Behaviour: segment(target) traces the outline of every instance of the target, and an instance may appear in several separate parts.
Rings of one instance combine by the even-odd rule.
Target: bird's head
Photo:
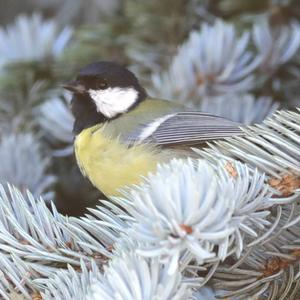
[[[79,101],[80,109],[84,109],[85,105],[90,111],[94,108],[95,112],[108,120],[128,111],[141,101],[146,98],[146,92],[140,84],[134,74],[125,68],[113,62],[97,62],[88,65],[80,70],[76,80],[65,83],[63,87],[75,94],[74,101]]]

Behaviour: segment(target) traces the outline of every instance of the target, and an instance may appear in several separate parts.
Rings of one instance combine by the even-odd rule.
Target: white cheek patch
[[[88,89],[88,93],[95,103],[98,112],[102,113],[105,117],[112,118],[120,113],[126,112],[136,101],[138,97],[138,92],[133,88],[121,88],[115,87],[113,88],[108,88],[104,90],[98,90]]]

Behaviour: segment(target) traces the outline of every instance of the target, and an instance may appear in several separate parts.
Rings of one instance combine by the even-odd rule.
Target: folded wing
[[[174,145],[178,144],[183,145],[194,145],[213,140],[220,139],[232,136],[241,135],[242,131],[239,124],[221,117],[199,112],[180,112],[178,113],[170,114],[160,118],[153,120],[153,122],[146,124],[141,124],[137,130],[130,134],[128,138],[130,143],[138,143],[145,142],[154,143],[160,145]]]

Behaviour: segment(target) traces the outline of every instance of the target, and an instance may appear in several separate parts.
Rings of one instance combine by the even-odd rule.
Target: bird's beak
[[[79,83],[79,82],[75,80],[73,81],[69,81],[62,84],[62,87],[74,93],[85,93],[86,91],[86,90],[83,84]]]

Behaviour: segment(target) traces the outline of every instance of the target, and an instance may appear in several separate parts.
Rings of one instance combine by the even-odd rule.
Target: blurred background
[[[87,63],[100,60],[112,60],[128,66],[141,80],[150,95],[182,102],[197,109],[224,116],[247,125],[261,122],[279,108],[295,109],[300,103],[299,95],[300,71],[300,2],[296,0],[254,0],[248,1],[232,0],[103,0],[0,0],[0,184],[8,182],[15,185],[25,193],[28,188],[36,197],[40,195],[47,201],[53,200],[59,211],[70,216],[84,214],[86,207],[94,206],[97,200],[104,197],[82,177],[75,162],[72,146],[73,138],[72,130],[73,118],[70,112],[70,95],[60,87],[60,83],[75,77],[78,70]]]

